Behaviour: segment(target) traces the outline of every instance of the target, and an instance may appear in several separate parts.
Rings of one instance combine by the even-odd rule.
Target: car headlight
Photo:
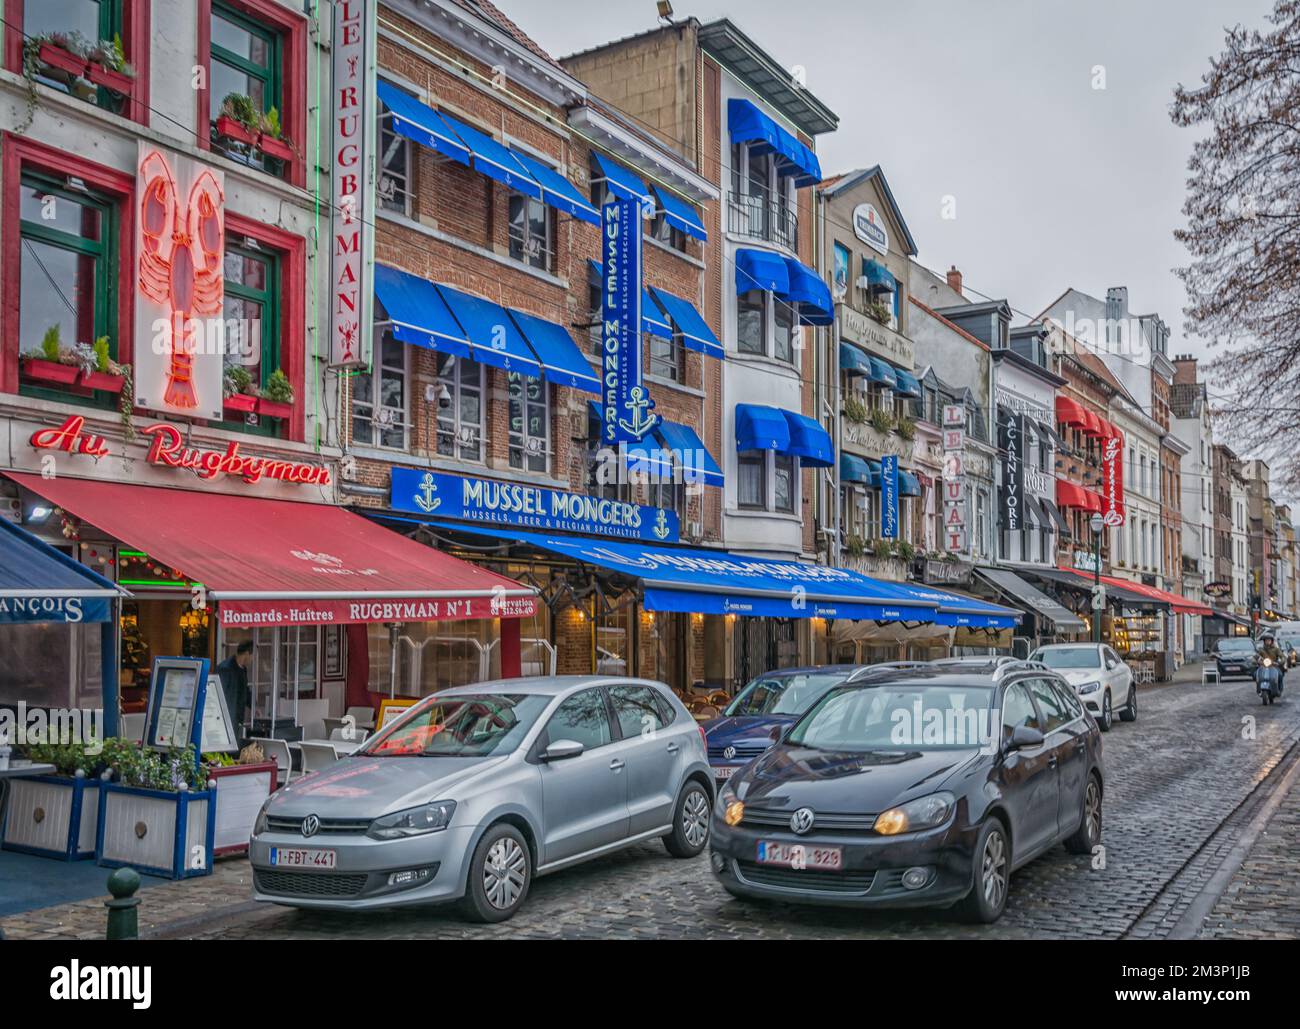
[[[456,808],[456,802],[447,800],[433,802],[380,817],[372,822],[367,832],[370,838],[381,840],[399,839],[443,830],[447,827]]]
[[[743,817],[744,805],[738,798],[733,786],[729,783],[721,789],[714,809],[720,812],[726,825],[731,826],[739,825]]]
[[[893,835],[936,827],[946,822],[954,810],[956,801],[951,793],[939,792],[904,804],[881,813],[874,822],[874,830],[881,835]]]
[[[270,803],[269,800],[261,806],[255,820],[252,835],[259,835],[265,833],[268,828],[267,815],[266,813]]]
[[[1076,691],[1080,694],[1087,694],[1095,692],[1101,689],[1101,683],[1098,681],[1091,681],[1080,684]]]

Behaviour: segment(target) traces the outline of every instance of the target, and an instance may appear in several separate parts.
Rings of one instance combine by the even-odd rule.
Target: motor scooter
[[[1280,696],[1282,689],[1282,671],[1270,657],[1264,657],[1259,661],[1254,674],[1256,689],[1263,705],[1270,705]]]

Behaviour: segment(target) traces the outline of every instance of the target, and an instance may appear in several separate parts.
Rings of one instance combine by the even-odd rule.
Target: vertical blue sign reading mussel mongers
[[[892,455],[882,457],[881,466],[881,538],[899,538],[899,490],[898,457]]]
[[[642,212],[639,202],[614,197],[602,207],[602,342],[601,365],[603,423],[602,442],[609,446],[642,440],[658,422],[652,399],[642,381],[641,352],[641,266]]]

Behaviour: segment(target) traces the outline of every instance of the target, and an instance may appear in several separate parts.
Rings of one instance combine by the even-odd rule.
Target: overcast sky
[[[1172,328],[1171,355],[1189,350],[1205,356],[1203,343],[1184,337],[1182,284],[1171,270],[1186,258],[1171,232],[1181,224],[1186,160],[1194,136],[1170,123],[1168,110],[1174,85],[1195,83],[1222,46],[1224,26],[1239,23],[1261,28],[1272,0],[908,0],[746,0],[742,3],[676,0],[675,16],[729,17],[786,67],[804,66],[808,87],[840,116],[839,131],[819,138],[817,148],[826,173],[881,163],[926,265],[940,271],[957,264],[969,288],[1010,301],[1021,315],[1035,316],[1069,285],[1101,297],[1108,286],[1127,284],[1135,313],[1160,313]],[[650,28],[656,23],[654,0],[497,0],[499,5],[553,55],[560,56]],[[942,205],[946,196],[954,197],[956,218],[944,219]],[[1095,66],[1104,68],[1104,89],[1094,89]]]

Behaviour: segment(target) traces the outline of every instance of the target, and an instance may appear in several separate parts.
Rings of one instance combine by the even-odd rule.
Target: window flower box
[[[124,387],[124,377],[107,372],[95,371],[82,371],[80,375],[77,384],[83,388],[102,391],[114,394],[120,394]]]
[[[71,861],[94,858],[97,844],[100,781],[80,773],[76,776],[54,775],[38,775],[11,779],[6,813],[0,844],[2,849]]]
[[[21,370],[23,375],[32,380],[66,386],[74,385],[81,371],[78,367],[38,358],[29,358],[21,360]]]
[[[218,135],[228,140],[249,146],[257,146],[257,136],[254,132],[236,119],[226,115],[222,115],[217,118],[215,125]]]
[[[293,156],[293,150],[289,143],[284,139],[271,136],[262,132],[258,137],[256,145],[264,155],[286,162],[290,161]]]
[[[167,791],[103,782],[99,788],[98,837],[95,855],[97,864],[103,867],[132,867],[139,871],[172,879],[180,879],[212,874],[216,808],[216,789]]]
[[[41,44],[38,50],[38,59],[41,64],[49,68],[60,71],[74,78],[83,76],[87,69],[87,62],[85,58],[53,43],[47,42]]]
[[[292,415],[293,403],[274,401],[264,398],[258,398],[256,402],[256,411],[259,416],[278,419],[287,419]]]
[[[121,95],[125,95],[130,92],[133,80],[131,76],[92,61],[86,64],[85,76],[98,86],[106,88]]]
[[[246,852],[255,822],[262,805],[276,787],[278,767],[272,760],[250,764],[210,768],[210,777],[215,785],[216,805],[216,819],[213,851],[215,856]]]
[[[223,403],[224,410],[228,412],[245,413],[252,413],[257,409],[258,398],[249,394],[237,393],[224,398]]]

